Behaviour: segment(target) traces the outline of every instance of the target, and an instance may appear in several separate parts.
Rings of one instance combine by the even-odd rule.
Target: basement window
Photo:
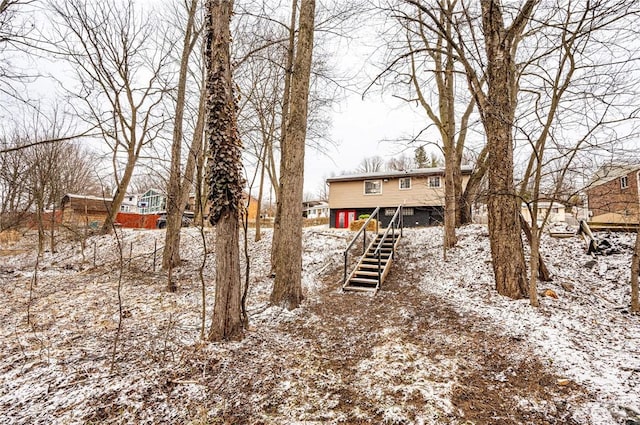
[[[626,189],[628,186],[628,180],[627,176],[624,176],[620,178],[620,181],[621,189]]]
[[[405,216],[413,216],[414,214],[414,208],[403,208],[402,211],[402,215]]]
[[[364,183],[364,194],[367,195],[374,195],[381,194],[382,192],[382,184],[381,180],[365,180]]]

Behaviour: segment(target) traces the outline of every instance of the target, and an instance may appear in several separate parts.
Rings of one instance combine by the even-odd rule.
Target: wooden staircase
[[[395,255],[397,245],[401,237],[400,233],[391,233],[387,231],[383,234],[378,234],[373,239],[342,287],[343,291],[352,291],[377,292],[389,272],[391,266]]]

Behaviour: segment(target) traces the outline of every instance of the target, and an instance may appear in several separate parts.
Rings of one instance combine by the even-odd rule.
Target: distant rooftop
[[[325,179],[328,183],[342,181],[353,181],[369,179],[391,178],[414,177],[444,175],[445,169],[444,167],[432,167],[430,168],[421,168],[403,171],[392,171],[376,172],[364,173],[346,174]],[[462,174],[471,174],[473,167],[469,165],[465,165],[461,167]]]
[[[597,186],[626,175],[629,173],[640,169],[640,164],[624,163],[613,163],[604,165],[598,169],[589,182],[588,187]]]

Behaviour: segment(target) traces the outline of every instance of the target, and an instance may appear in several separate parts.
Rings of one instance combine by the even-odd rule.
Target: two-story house
[[[415,169],[406,171],[392,171],[344,175],[327,179],[329,186],[330,227],[341,228],[348,228],[350,223],[363,214],[370,214],[376,207],[380,207],[380,218],[383,226],[387,225],[398,206],[403,204],[403,215],[404,225],[408,227],[436,225],[443,223],[445,199],[444,180],[444,168],[440,167]],[[463,188],[465,188],[472,170],[472,166],[462,166]]]
[[[586,189],[590,221],[601,223],[637,223],[640,210],[640,164],[610,164],[602,167],[597,171]]]

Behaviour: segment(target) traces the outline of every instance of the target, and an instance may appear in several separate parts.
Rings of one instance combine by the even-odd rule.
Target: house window
[[[628,186],[628,181],[627,176],[624,176],[620,178],[620,181],[621,189],[626,189]]]
[[[382,193],[382,189],[381,180],[366,180],[364,183],[364,194],[367,195],[373,195],[380,194]]]
[[[399,181],[399,189],[402,190],[411,189],[411,179],[410,177],[406,177],[404,178],[400,178]]]
[[[555,214],[559,213],[559,209],[557,208],[552,208],[551,211],[553,213],[557,213]]]
[[[413,216],[414,214],[414,208],[403,208],[402,211],[402,215],[405,216]]]
[[[429,187],[432,188],[439,188],[441,183],[440,182],[440,178],[439,176],[435,176],[433,177],[429,177]]]

